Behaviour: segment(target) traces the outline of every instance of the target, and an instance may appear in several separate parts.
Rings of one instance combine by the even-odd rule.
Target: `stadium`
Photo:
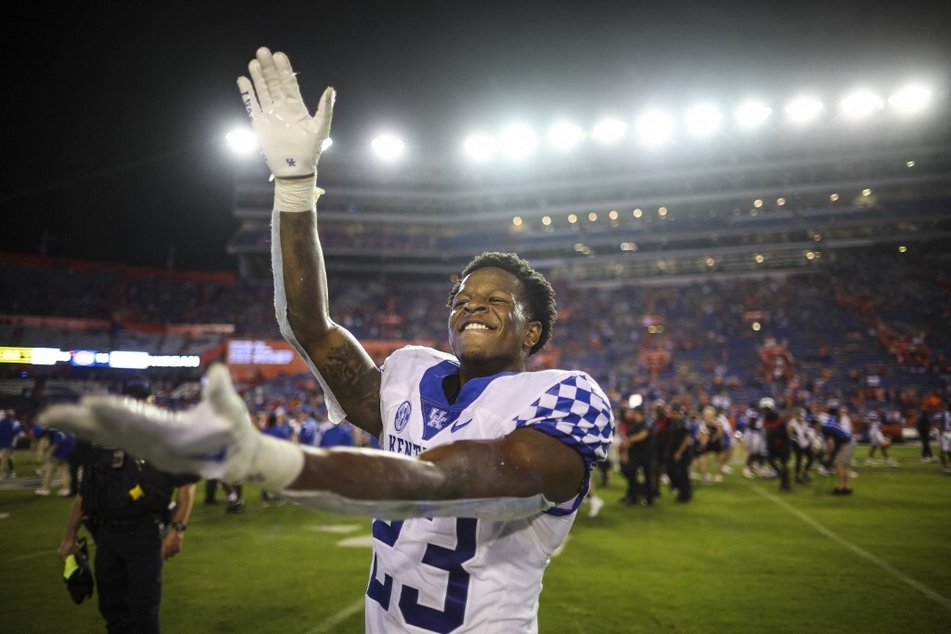
[[[515,251],[548,277],[556,291],[558,317],[553,339],[532,360],[531,369],[584,370],[603,387],[618,418],[633,404],[681,403],[694,419],[707,404],[719,407],[736,431],[737,447],[720,482],[695,479],[692,503],[677,505],[665,482],[653,507],[628,505],[616,447],[593,481],[605,505],[599,514],[582,505],[574,530],[548,566],[538,611],[541,632],[933,632],[951,611],[948,466],[923,458],[919,420],[930,420],[951,397],[951,112],[946,85],[916,83],[896,74],[881,93],[846,91],[832,84],[813,94],[735,103],[728,94],[664,111],[644,109],[626,118],[557,121],[554,111],[507,128],[485,121],[481,133],[462,139],[379,136],[365,147],[336,140],[320,159],[318,212],[333,318],[359,339],[377,364],[408,344],[448,351],[446,299],[465,263],[483,251]],[[3,623],[11,632],[102,631],[102,621],[93,604],[74,606],[62,586],[62,565],[56,554],[70,500],[35,495],[47,457],[29,430],[38,413],[51,404],[77,402],[83,395],[117,393],[128,377],[148,377],[160,407],[185,412],[197,404],[208,365],[223,360],[251,413],[265,420],[279,411],[327,419],[324,393],[302,358],[282,336],[275,318],[271,247],[272,182],[256,146],[248,156],[232,158],[230,270],[190,270],[27,252],[0,251],[0,406],[23,424],[13,452],[17,475],[0,480]],[[363,632],[371,522],[272,501],[248,485],[242,514],[197,499],[184,552],[164,568],[163,627],[170,632]],[[781,495],[774,472],[743,478],[742,422],[763,396],[776,399],[785,414],[839,403],[847,408],[859,443],[853,463],[854,497],[831,497],[834,479],[820,472]],[[871,421],[881,413],[894,465],[869,454]]]

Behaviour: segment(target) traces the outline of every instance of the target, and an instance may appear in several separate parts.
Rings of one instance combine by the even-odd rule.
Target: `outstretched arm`
[[[306,450],[302,471],[285,493],[300,503],[322,510],[352,515],[364,515],[393,519],[422,516],[463,516],[507,519],[532,515],[578,495],[585,480],[585,465],[580,453],[551,436],[530,428],[521,428],[499,439],[457,442],[439,446],[412,458],[395,454],[352,449]]]
[[[211,368],[200,405],[184,413],[171,413],[132,399],[107,396],[86,396],[80,405],[51,406],[40,415],[42,423],[70,430],[93,441],[121,447],[169,472],[193,473],[234,483],[250,482],[272,491],[283,490],[308,506],[339,513],[390,518],[426,516],[454,516],[507,518],[528,516],[578,495],[585,480],[586,466],[579,452],[553,437],[535,429],[521,428],[500,439],[451,443],[431,449],[413,458],[367,449],[309,449],[264,435],[255,429],[242,399],[234,390],[226,368],[219,364]]]
[[[332,321],[329,314],[326,271],[317,232],[316,199],[324,192],[316,187],[317,163],[329,135],[335,94],[331,87],[324,91],[315,114],[311,116],[303,102],[296,77],[286,55],[261,48],[249,65],[250,80],[242,76],[238,81],[239,89],[267,162],[275,180],[272,246],[276,314],[283,335],[306,360],[327,394],[332,417],[337,423],[343,417],[377,437],[382,429],[379,401],[380,372],[368,353],[350,333]]]

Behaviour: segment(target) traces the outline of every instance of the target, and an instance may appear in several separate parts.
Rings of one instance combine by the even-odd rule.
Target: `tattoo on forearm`
[[[377,405],[379,401],[380,376],[377,370],[367,366],[365,357],[352,347],[346,346],[339,346],[330,350],[324,360],[321,372],[340,400],[350,405],[346,409],[359,412],[361,416],[371,413],[378,414]]]

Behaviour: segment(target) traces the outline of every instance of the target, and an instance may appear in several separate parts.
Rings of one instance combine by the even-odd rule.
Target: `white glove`
[[[40,414],[39,421],[44,426],[72,431],[79,436],[101,445],[122,448],[135,457],[150,461],[162,470],[174,473],[198,474],[211,479],[220,479],[232,484],[249,482],[270,491],[279,491],[295,480],[303,467],[303,453],[297,445],[262,434],[254,426],[244,402],[234,389],[228,370],[223,364],[215,364],[208,371],[201,402],[188,412],[170,412],[131,398],[99,395],[83,397],[79,405],[58,405],[49,407]]]
[[[275,209],[282,211],[306,211],[314,208],[316,200],[316,168],[324,143],[329,137],[335,93],[332,87],[326,88],[321,98],[315,116],[311,116],[303,102],[295,75],[286,55],[280,52],[272,54],[266,47],[258,48],[255,59],[249,63],[250,82],[246,77],[239,77],[237,83],[266,161],[276,181],[275,194]]]

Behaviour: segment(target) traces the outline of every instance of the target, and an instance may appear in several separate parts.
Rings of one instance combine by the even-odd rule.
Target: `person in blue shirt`
[[[292,442],[294,434],[293,428],[288,419],[286,410],[283,406],[279,406],[268,416],[266,426],[261,433],[277,439]],[[286,500],[278,494],[262,489],[261,494],[262,506],[268,506],[270,502],[275,502],[282,506]]]
[[[262,432],[268,435],[283,440],[292,440],[294,430],[288,419],[287,412],[283,406],[278,406],[268,418],[266,427]]]
[[[0,479],[4,479],[8,477],[16,477],[13,458],[13,455],[17,440],[23,433],[21,424],[15,417],[15,412],[12,410],[0,411],[1,416],[0,421]]]
[[[301,445],[313,447],[317,445],[317,435],[318,429],[316,421],[307,409],[302,408],[297,412],[299,428],[298,435],[298,441]]]
[[[50,489],[55,473],[59,473],[62,480],[62,487],[58,492],[59,496],[68,497],[71,493],[71,476],[69,468],[69,461],[76,444],[76,439],[73,434],[57,430],[50,430],[50,449],[48,459],[43,468],[43,481],[41,487],[35,490],[36,494],[42,496],[50,496]]]
[[[837,483],[832,495],[852,495],[852,490],[850,483],[852,470],[851,463],[856,446],[850,423],[847,418],[841,417],[839,411],[840,407],[837,401],[831,401],[827,406],[827,412],[828,416],[821,426],[821,434],[826,441],[831,461],[835,468],[837,479]]]
[[[353,425],[348,420],[336,425],[331,425],[326,428],[321,435],[319,442],[319,447],[350,446],[355,446],[354,431]]]

